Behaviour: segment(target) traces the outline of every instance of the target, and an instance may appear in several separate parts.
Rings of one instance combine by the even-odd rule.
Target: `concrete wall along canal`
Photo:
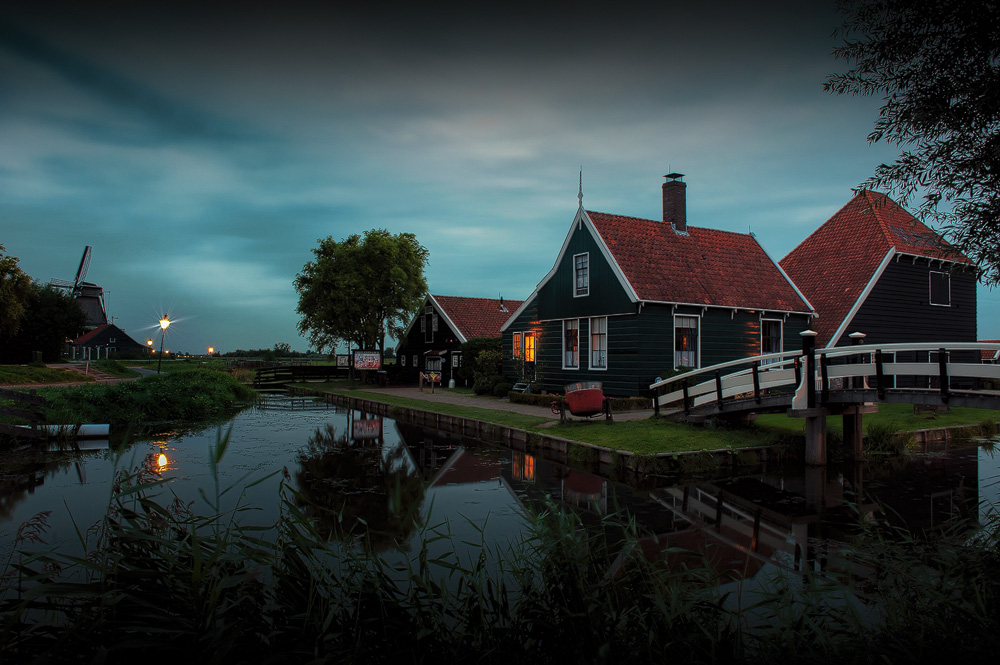
[[[335,405],[374,414],[423,427],[432,428],[525,452],[540,455],[549,460],[565,464],[575,461],[591,464],[594,472],[607,476],[628,472],[638,477],[705,470],[714,466],[725,468],[753,465],[783,459],[782,451],[771,447],[753,447],[736,450],[692,451],[637,455],[630,451],[614,450],[591,444],[475,419],[332,393],[325,393],[318,396]],[[307,388],[288,386],[292,394],[316,394]]]

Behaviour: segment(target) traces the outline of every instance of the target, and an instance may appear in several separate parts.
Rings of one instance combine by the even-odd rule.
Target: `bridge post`
[[[815,361],[815,340],[817,333],[811,330],[801,332],[803,346],[802,351],[805,361],[799,385],[788,415],[806,418],[805,429],[806,440],[805,453],[805,461],[807,465],[825,465],[827,461],[827,439],[826,408],[817,408],[815,385],[816,372]]]
[[[844,448],[849,456],[856,460],[861,459],[863,450],[863,409],[861,404],[846,407],[842,413],[843,435]]]

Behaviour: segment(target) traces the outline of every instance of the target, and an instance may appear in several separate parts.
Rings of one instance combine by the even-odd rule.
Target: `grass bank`
[[[48,424],[71,425],[91,423],[109,423],[114,428],[128,427],[140,428],[144,423],[170,421],[195,421],[216,417],[253,401],[257,393],[225,373],[207,369],[196,368],[185,372],[175,372],[147,377],[134,381],[105,384],[90,384],[68,387],[40,388],[37,392],[46,399],[45,417]]]
[[[90,377],[85,377],[79,373],[64,369],[33,366],[27,365],[0,365],[0,385],[6,385],[15,386],[19,385],[50,384],[76,382],[89,382],[94,380]]]
[[[352,388],[349,381],[302,384],[318,392],[335,392],[359,398],[475,419],[578,441],[613,449],[645,454],[741,448],[784,444],[804,435],[805,419],[791,418],[784,414],[763,414],[752,426],[736,428],[696,426],[653,417],[641,420],[619,421],[610,424],[601,419],[552,424],[554,416],[534,416],[510,412],[499,398],[480,396],[483,406],[473,407],[366,390],[363,386]],[[968,408],[955,408],[935,415],[926,413],[914,414],[911,405],[881,404],[877,413],[864,415],[864,424],[884,429],[891,428],[906,431],[944,427],[974,426],[988,422],[1000,422],[1000,412]],[[830,416],[827,424],[834,436],[842,436],[842,425],[840,417]],[[468,395],[468,389],[455,389],[458,394]],[[447,392],[452,389],[436,389]]]
[[[304,385],[320,392],[334,392],[354,397],[474,419],[546,434],[608,448],[642,454],[749,447],[780,444],[787,440],[788,434],[781,430],[770,430],[765,428],[729,429],[700,427],[663,419],[652,418],[609,423],[601,419],[552,424],[555,415],[534,416],[512,412],[503,407],[500,399],[487,396],[481,397],[484,407],[472,407],[376,392],[359,388],[350,389],[348,382],[328,382]],[[498,408],[490,408],[489,404],[495,404]]]

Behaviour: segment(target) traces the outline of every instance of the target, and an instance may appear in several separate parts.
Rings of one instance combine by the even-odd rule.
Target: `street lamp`
[[[166,313],[159,321],[161,329],[161,337],[160,356],[158,360],[158,366],[157,373],[159,374],[161,369],[163,353],[163,347],[165,332],[171,323]]]
[[[211,357],[214,353],[214,347],[211,347],[211,346],[207,348],[208,355]]]

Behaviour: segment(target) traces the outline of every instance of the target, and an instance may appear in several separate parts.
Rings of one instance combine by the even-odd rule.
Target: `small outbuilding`
[[[106,323],[69,342],[69,356],[73,359],[95,360],[108,357],[115,353],[146,354],[150,352],[148,347],[135,341],[120,328],[113,324]]]
[[[428,295],[423,308],[411,321],[395,349],[400,379],[403,383],[417,383],[421,372],[439,372],[444,386],[456,374],[463,361],[461,350],[462,344],[473,338],[500,338],[502,325],[523,302],[501,299],[437,295]]]

